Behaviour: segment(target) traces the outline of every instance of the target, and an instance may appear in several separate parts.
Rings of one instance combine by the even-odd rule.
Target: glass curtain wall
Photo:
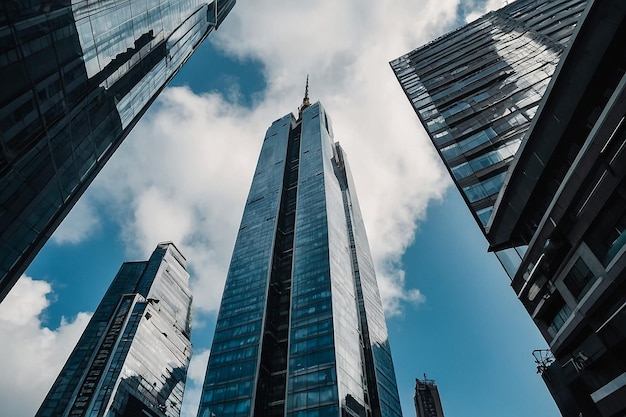
[[[26,0],[1,2],[0,11],[0,79],[9,80],[0,91],[0,249],[0,301],[4,298],[24,270],[158,94],[210,32],[219,25],[234,4],[234,0],[216,0],[212,2],[197,0],[110,0],[106,1],[70,0],[45,2]]]
[[[493,208],[506,177],[508,169],[515,156],[562,54],[586,5],[586,0],[550,0],[543,2],[519,0],[408,53],[391,62],[392,69],[445,164],[481,230],[487,231]],[[517,268],[526,248],[520,247],[498,255],[509,274]]]
[[[298,121],[290,114],[274,122],[266,134],[239,231],[224,292],[204,385],[199,417],[222,416],[334,416],[347,415],[400,416],[401,412],[385,322],[366,236],[351,177],[341,148],[333,142],[332,128],[327,114],[319,103],[304,106]]]
[[[102,416],[121,417],[137,415],[176,417],[180,415],[187,370],[192,353],[190,340],[192,309],[192,298],[188,285],[189,275],[186,270],[186,260],[172,243],[162,243],[157,247],[148,261],[124,263],[95,312],[75,348],[36,414],[37,417],[76,416]]]

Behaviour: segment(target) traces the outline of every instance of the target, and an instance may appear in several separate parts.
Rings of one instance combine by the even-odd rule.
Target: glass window
[[[431,120],[426,122],[426,126],[429,131],[432,132],[438,130],[443,127],[445,126],[445,119],[441,116],[437,116],[437,117]]]
[[[433,117],[437,114],[438,110],[433,104],[430,105],[419,110],[419,114],[425,119],[429,119]]]
[[[518,139],[498,149],[481,156],[468,162],[473,172],[476,172],[480,170],[496,164],[502,161],[508,160],[514,156],[522,141]]]
[[[514,248],[511,248],[495,252],[495,254],[509,276],[512,281],[518,269],[521,264],[522,258],[518,252]]]
[[[477,103],[490,97],[490,94],[487,92],[482,92],[472,97],[472,100]]]
[[[547,332],[554,338],[558,332],[563,326],[571,314],[571,310],[564,300],[559,296],[560,299],[557,302],[556,310],[553,316],[549,318],[549,322]]]
[[[462,188],[470,202],[475,202],[493,195],[498,193],[506,176],[506,172],[503,172],[480,183]]]
[[[582,258],[579,258],[568,273],[564,279],[564,282],[571,294],[578,300],[582,298],[593,282],[594,275],[588,266]]]
[[[492,128],[488,128],[475,134],[462,141],[458,142],[459,149],[464,153],[470,150],[475,148],[480,145],[489,141],[493,138],[497,136],[496,132]]]
[[[602,263],[606,266],[614,259],[626,244],[626,200],[618,189],[599,213],[591,227],[589,229],[589,233],[585,240],[590,248]],[[622,191],[624,186],[622,184]]]
[[[461,155],[461,152],[458,147],[456,143],[455,143],[441,149],[441,152],[444,158],[444,159],[449,160]]]
[[[607,242],[609,242],[609,248],[605,260],[605,264],[608,265],[626,243],[626,211],[622,213],[621,218],[618,218],[613,226],[609,231],[608,235]]]
[[[459,165],[451,168],[454,176],[457,180],[461,180],[461,179],[465,178],[473,173],[473,171],[470,167],[470,165],[466,162]]]
[[[451,135],[450,134],[447,130],[444,130],[440,132],[433,135],[433,141],[438,145],[442,144],[449,141],[451,139]]]
[[[488,206],[490,207],[487,207],[477,211],[476,213],[483,226],[486,226],[493,210],[493,206]]]
[[[448,117],[458,113],[466,109],[470,108],[469,104],[465,102],[459,102],[441,112],[443,117]]]

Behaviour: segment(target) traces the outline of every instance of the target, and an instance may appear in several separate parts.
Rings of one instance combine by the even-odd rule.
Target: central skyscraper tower
[[[366,233],[345,154],[338,143],[334,143],[330,120],[320,103],[309,104],[308,88],[297,120],[291,113],[274,122],[266,133],[236,242],[222,300],[201,399],[198,417],[289,416],[401,416],[401,411],[383,311]]]

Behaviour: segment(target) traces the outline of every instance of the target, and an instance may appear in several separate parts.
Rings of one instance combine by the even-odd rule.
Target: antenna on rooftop
[[[301,118],[303,110],[310,106],[311,104],[309,98],[309,77],[308,73],[306,79],[305,92],[304,97],[302,103],[298,108],[299,112],[299,119]]]

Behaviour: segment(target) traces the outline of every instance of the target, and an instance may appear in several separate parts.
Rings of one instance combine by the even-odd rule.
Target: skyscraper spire
[[[309,78],[308,73],[306,79],[305,91],[305,95],[303,100],[303,104],[308,103],[309,103],[308,91],[309,87]]]
[[[223,295],[197,417],[226,416],[361,416],[398,417],[402,415],[381,301],[362,217],[344,153],[331,135],[332,129],[325,111],[320,102],[309,104],[307,88],[301,109],[307,108],[296,124],[291,113],[275,121],[266,132],[235,245]]]
[[[299,107],[298,109],[299,111],[299,115],[298,119],[301,119],[302,114],[303,110],[310,106],[311,104],[309,100],[309,92],[308,94],[309,86],[309,77],[307,73],[307,75],[305,89],[305,94],[302,103]]]

